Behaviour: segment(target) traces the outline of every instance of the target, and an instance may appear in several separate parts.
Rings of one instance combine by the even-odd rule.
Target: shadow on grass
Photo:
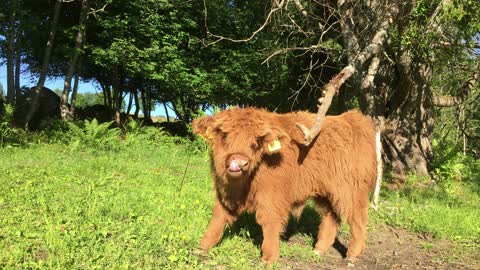
[[[321,218],[312,206],[306,206],[299,220],[295,220],[291,215],[285,230],[281,238],[286,241],[289,241],[291,237],[297,234],[302,234],[312,238],[313,242],[312,248],[314,248],[318,234],[318,230]],[[235,236],[245,237],[252,240],[255,245],[260,247],[263,240],[262,229],[256,222],[254,214],[242,214],[233,225],[225,230],[222,240],[231,238]],[[337,237],[333,246],[341,255],[344,259],[346,256],[347,249]]]

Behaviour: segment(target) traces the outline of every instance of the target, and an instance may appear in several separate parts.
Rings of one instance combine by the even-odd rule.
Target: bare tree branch
[[[317,45],[313,45],[309,47],[294,47],[281,49],[276,51],[267,57],[262,63],[263,64],[267,62],[276,55],[286,53],[292,51],[306,51],[304,52],[310,51],[315,52],[319,51],[326,52],[332,52],[337,50],[324,46],[323,46],[320,44]]]
[[[297,8],[302,14],[302,15],[307,16],[307,13],[300,1],[301,0],[293,0]]]
[[[376,56],[371,60],[371,62],[368,71],[365,77],[362,81],[362,88],[365,89],[373,86],[373,84],[375,76],[377,73],[380,61],[380,58]]]
[[[106,7],[107,7],[109,3],[108,2],[101,8],[96,10],[92,8],[89,10],[92,10],[87,13],[89,15],[93,14],[95,18],[96,14],[96,13],[103,12],[104,12]]]
[[[477,66],[477,71],[473,73],[473,74],[462,86],[459,91],[459,95],[455,96],[434,96],[433,99],[433,105],[440,107],[450,107],[457,106],[463,103],[467,98],[470,92],[475,84],[478,80],[480,76],[480,60],[479,58],[479,63]]]
[[[219,42],[219,41],[226,40],[237,43],[250,41],[252,39],[268,25],[271,20],[272,16],[278,11],[282,9],[289,0],[279,0],[281,1],[276,0],[272,1],[274,2],[273,5],[274,5],[268,14],[267,17],[262,25],[251,34],[248,38],[242,39],[235,39],[226,37],[219,35],[214,34],[209,31],[207,20],[208,12],[206,4],[206,0],[204,0],[204,22],[207,33],[208,34],[218,39],[207,44],[205,46],[209,46]]]

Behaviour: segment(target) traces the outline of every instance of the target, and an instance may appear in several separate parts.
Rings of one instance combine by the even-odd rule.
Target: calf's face
[[[289,138],[280,128],[272,126],[268,121],[255,119],[255,115],[249,115],[248,111],[240,109],[236,109],[221,112],[215,116],[206,116],[196,119],[192,123],[193,131],[201,135],[211,146],[213,164],[216,174],[230,180],[241,179],[247,179],[259,165],[264,155],[273,155],[277,154],[281,151],[282,145],[286,145],[289,141]]]

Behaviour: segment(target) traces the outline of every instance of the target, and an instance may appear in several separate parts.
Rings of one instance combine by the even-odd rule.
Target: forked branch
[[[303,131],[304,137],[304,143],[307,147],[311,143],[320,132],[322,127],[325,116],[331,104],[334,95],[338,92],[341,85],[350,77],[356,70],[350,65],[345,68],[338,74],[333,77],[324,87],[323,93],[323,97],[319,98],[318,103],[318,110],[316,120],[312,128],[310,129],[301,124],[296,124],[297,127]]]
[[[467,99],[475,84],[480,78],[480,55],[477,60],[478,61],[477,66],[477,71],[473,73],[471,77],[465,82],[459,90],[459,94],[456,96],[440,96],[434,95],[432,101],[434,106],[443,107],[450,107],[457,106],[463,103]]]

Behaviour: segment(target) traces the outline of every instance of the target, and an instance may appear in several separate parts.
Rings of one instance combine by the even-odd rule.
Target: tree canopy
[[[381,133],[386,157],[395,172],[413,171],[426,174],[433,155],[432,144],[434,135],[437,141],[451,140],[462,146],[464,151],[478,155],[478,125],[480,121],[478,80],[480,40],[480,1],[425,0],[417,1],[276,0],[268,1],[216,0],[194,1],[164,0],[103,0],[99,1],[23,0],[6,0],[1,2],[0,31],[0,56],[7,65],[8,84],[5,88],[8,102],[14,103],[21,94],[20,74],[26,70],[35,75],[69,79],[69,73],[78,80],[94,80],[101,86],[103,103],[117,113],[111,116],[116,122],[127,98],[148,118],[154,104],[170,104],[179,120],[189,122],[199,111],[213,106],[223,108],[233,105],[265,107],[278,112],[297,110],[317,111],[317,99],[322,96],[322,88],[336,73],[348,71],[344,86],[339,85],[329,113],[339,113],[352,108],[359,108],[375,120]],[[76,89],[66,92],[69,104],[75,104]],[[86,20],[81,20],[82,6],[87,7]],[[55,8],[59,5],[58,21],[54,20]],[[51,45],[51,55],[47,58],[45,48]],[[73,61],[76,54],[79,61]]]

